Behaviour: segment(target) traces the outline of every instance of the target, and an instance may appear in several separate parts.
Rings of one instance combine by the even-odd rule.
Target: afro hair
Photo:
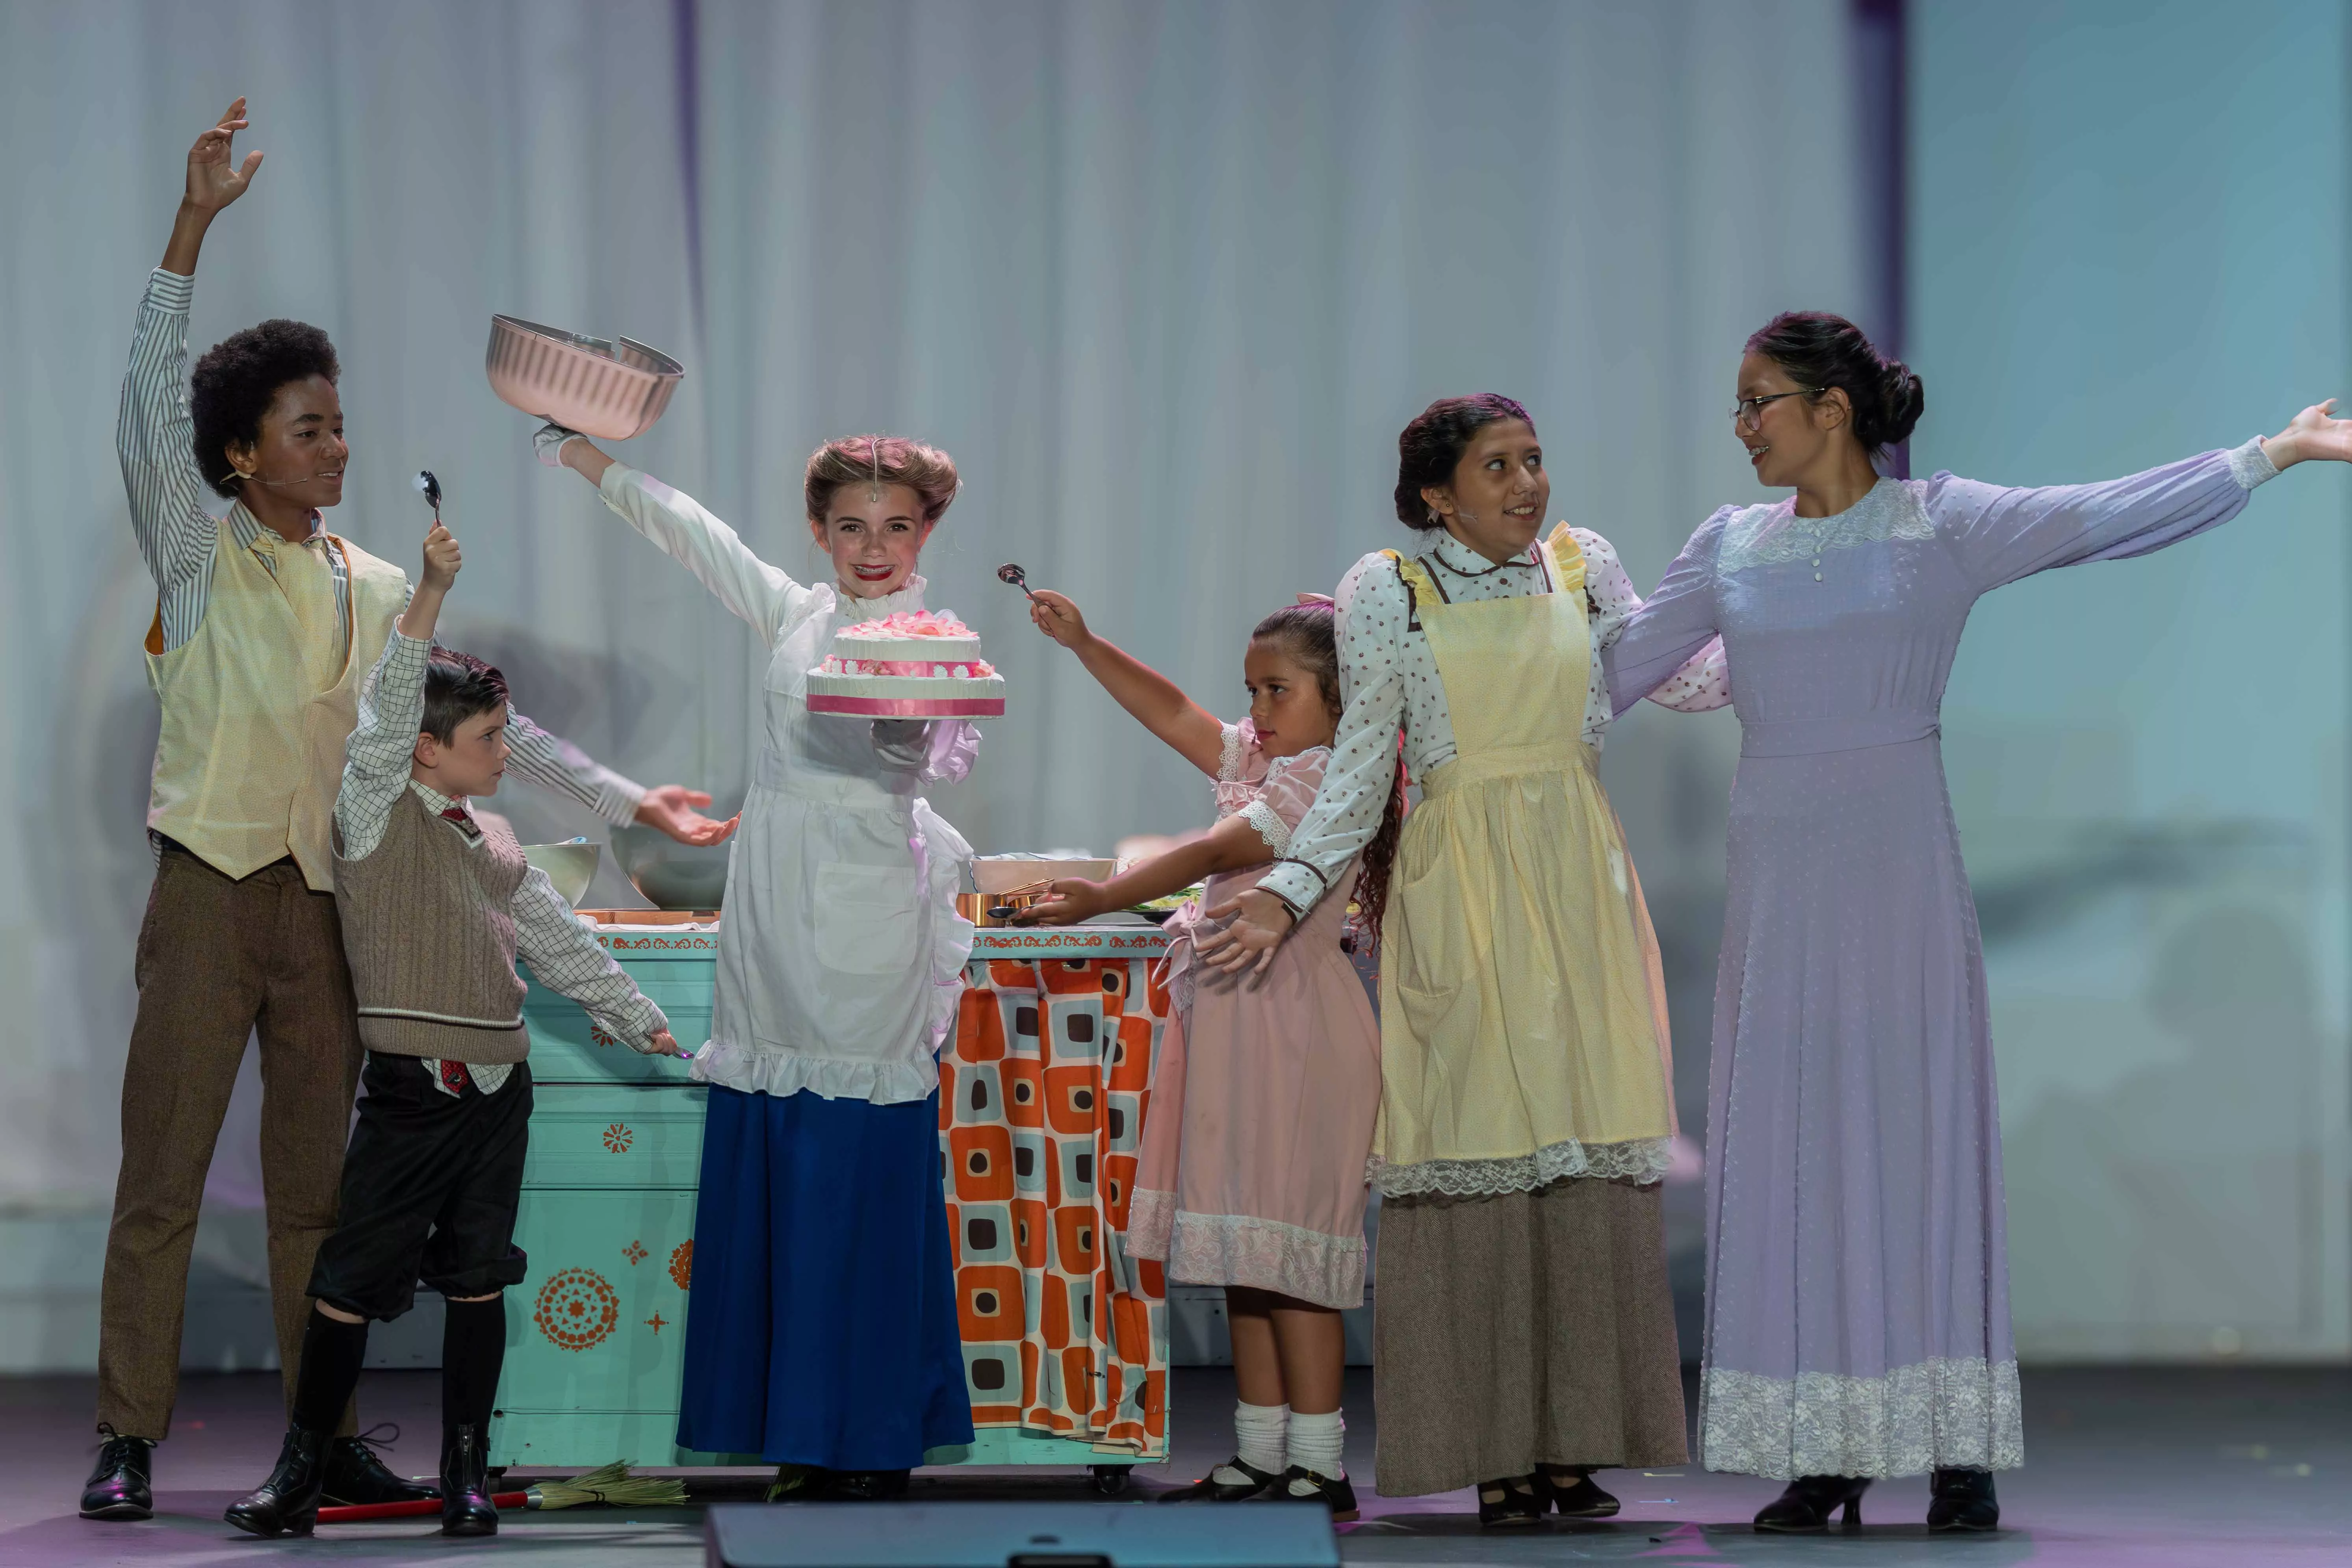
[[[201,472],[217,494],[234,499],[239,489],[225,448],[231,443],[254,444],[259,441],[261,420],[281,386],[319,374],[332,384],[339,379],[339,362],[328,335],[316,326],[287,319],[272,319],[231,335],[205,353],[194,367],[190,386],[194,452]]]

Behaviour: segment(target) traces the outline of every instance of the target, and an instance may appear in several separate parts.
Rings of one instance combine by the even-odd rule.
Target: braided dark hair
[[[1277,643],[1301,666],[1314,673],[1324,702],[1336,721],[1342,712],[1334,606],[1318,600],[1283,607],[1265,617],[1252,632],[1252,641],[1263,639]],[[1353,895],[1359,908],[1360,939],[1366,952],[1376,951],[1406,805],[1404,772],[1401,759],[1379,828],[1363,853]]]
[[[1746,351],[1769,359],[1816,396],[1832,387],[1844,389],[1853,410],[1853,431],[1867,455],[1874,458],[1909,437],[1924,409],[1924,390],[1920,378],[1901,362],[1884,358],[1853,322],[1827,312],[1801,311],[1779,314],[1746,341]]]
[[[1478,429],[1497,422],[1516,419],[1533,428],[1532,421],[1521,404],[1495,393],[1438,399],[1407,425],[1399,437],[1400,465],[1394,500],[1398,519],[1408,527],[1424,531],[1441,527],[1421,493],[1423,489],[1451,484],[1456,468]]]

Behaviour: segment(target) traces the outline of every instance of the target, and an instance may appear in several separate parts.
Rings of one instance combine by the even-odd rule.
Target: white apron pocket
[[[917,973],[918,889],[913,868],[834,863],[818,867],[815,880],[818,907],[814,912],[817,956],[825,969],[851,974],[896,974],[903,980]]]

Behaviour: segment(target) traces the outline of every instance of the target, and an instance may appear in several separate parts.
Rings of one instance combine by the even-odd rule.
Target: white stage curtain
[[[1035,633],[993,569],[1006,560],[1079,598],[1094,626],[1235,717],[1247,627],[1297,590],[1328,590],[1358,554],[1405,539],[1390,505],[1397,428],[1435,395],[1497,389],[1527,402],[1549,443],[1556,513],[1609,534],[1645,586],[1713,504],[1755,494],[1724,421],[1741,337],[1778,308],[1866,309],[1843,0],[1488,4],[757,3],[36,4],[0,5],[0,468],[8,613],[0,626],[0,989],[13,1017],[0,1061],[0,1205],[102,1211],[112,1186],[133,939],[150,875],[140,827],[156,719],[138,652],[154,595],[133,547],[111,445],[117,394],[141,289],[165,240],[188,142],[240,92],[268,159],[251,195],[215,225],[197,279],[194,349],[271,314],[324,326],[341,353],[354,480],[331,526],[405,563],[425,522],[410,475],[434,468],[468,554],[451,636],[506,667],[524,710],[640,779],[740,790],[754,725],[752,640],[570,477],[531,463],[528,420],[492,399],[479,364],[493,310],[642,339],[677,353],[691,374],[662,427],[622,454],[704,500],[787,571],[815,568],[799,509],[800,465],[824,437],[877,429],[920,435],[956,455],[967,486],[926,557],[934,598],[979,627],[1013,694],[971,782],[936,799],[982,850],[1087,846],[1206,821],[1209,793]],[[1728,722],[1644,714],[1612,743],[1610,774],[1663,914],[1688,908],[1700,996],[1710,973]],[[215,1199],[257,1203],[249,1094],[240,1096],[216,1163]],[[529,837],[601,832],[581,814],[520,789],[502,804]],[[1685,1021],[1685,1052],[1703,1076],[1704,1009]]]

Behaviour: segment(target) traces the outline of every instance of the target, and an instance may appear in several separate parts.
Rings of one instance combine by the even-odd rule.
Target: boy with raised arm
[[[419,1278],[446,1298],[440,1480],[444,1534],[495,1534],[498,1512],[487,1487],[486,1436],[505,1346],[504,1288],[523,1280],[527,1258],[512,1243],[532,1099],[519,956],[542,984],[580,1003],[604,1029],[643,1053],[678,1054],[664,1016],[623,973],[499,821],[472,816],[468,800],[495,794],[508,762],[508,691],[499,672],[469,656],[434,648],[431,638],[442,600],[462,564],[457,542],[437,524],[425,544],[423,579],[365,687],[335,808],[335,890],[367,1054],[358,1113],[343,1163],[338,1226],[317,1254],[291,1423],[268,1480],[226,1510],[226,1521],[257,1535],[310,1531],[326,1479],[326,1446],[359,1381],[370,1320],[392,1321],[408,1310]]]

